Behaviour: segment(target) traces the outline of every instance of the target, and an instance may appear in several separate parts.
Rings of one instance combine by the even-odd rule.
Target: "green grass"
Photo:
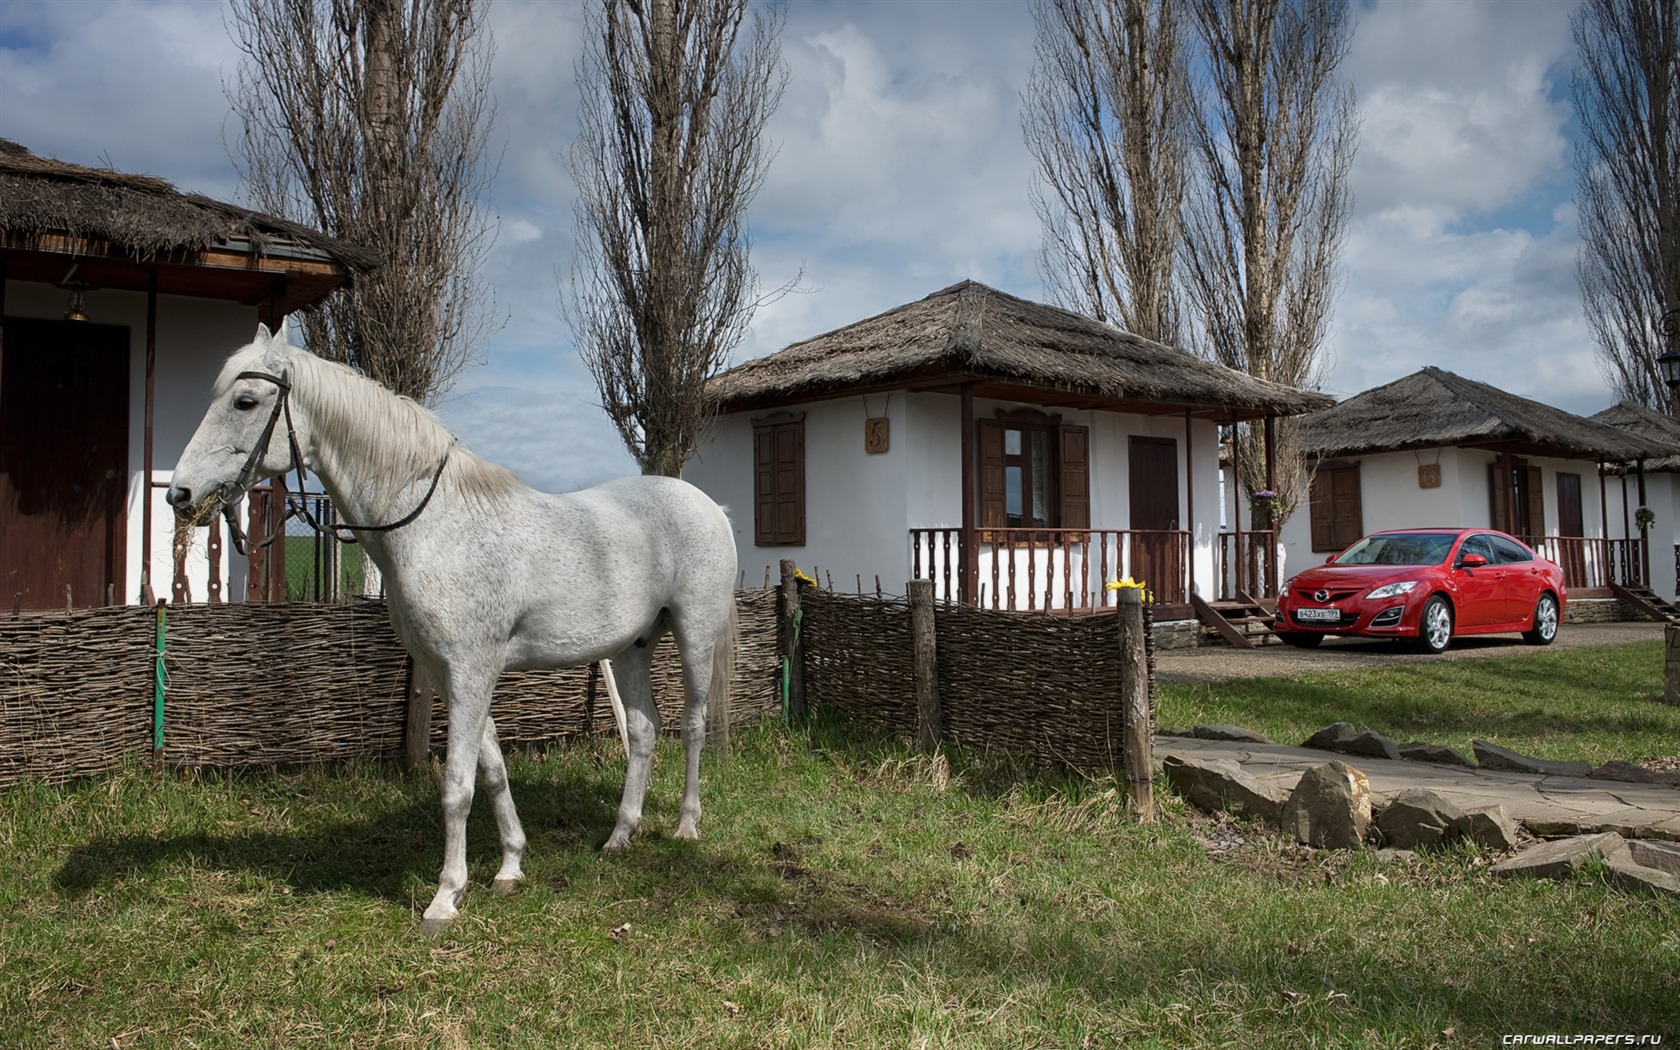
[[[662,742],[646,830],[626,855],[602,856],[623,772],[616,741],[600,739],[508,762],[530,841],[524,888],[508,898],[487,892],[497,861],[491,820],[475,812],[468,845],[472,882],[460,921],[436,941],[418,935],[418,918],[433,890],[442,842],[435,786],[372,764],[258,775],[152,775],[140,769],[64,787],[27,785],[0,793],[0,1047],[565,1047],[1126,1047],[1497,1046],[1502,1033],[1631,1033],[1680,1037],[1680,903],[1608,890],[1596,872],[1566,883],[1492,881],[1485,856],[1464,848],[1396,864],[1372,854],[1298,850],[1243,825],[1194,816],[1169,799],[1161,824],[1133,825],[1112,781],[1039,776],[989,755],[929,759],[850,727],[738,731],[734,754],[707,759],[703,841],[671,840],[681,773],[675,741]],[[1617,686],[1596,655],[1563,654],[1551,671],[1606,695]],[[1364,702],[1359,676],[1344,683],[1347,704]]]
[[[1283,678],[1266,678],[1190,685],[1168,684],[1158,687],[1159,725],[1170,727],[1207,723],[1234,723],[1254,729],[1281,743],[1298,744],[1330,722],[1347,721],[1402,742],[1419,739],[1453,747],[1469,756],[1473,738],[1485,739],[1536,757],[1599,763],[1612,759],[1635,761],[1680,754],[1680,708],[1662,704],[1663,649],[1661,641],[1563,651],[1529,652],[1507,658],[1370,667]]]

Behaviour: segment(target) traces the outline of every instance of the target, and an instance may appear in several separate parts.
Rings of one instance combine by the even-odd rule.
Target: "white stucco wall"
[[[229,302],[160,295],[158,301],[157,344],[154,414],[154,480],[164,483],[207,408],[213,382],[227,354],[250,340],[257,326],[257,309]],[[139,601],[143,543],[144,457],[147,296],[141,293],[94,289],[86,294],[87,312],[95,323],[129,327],[128,479],[126,577],[119,603]],[[62,319],[67,302],[66,292],[56,287],[33,282],[8,281],[4,306],[9,317]],[[163,489],[152,489],[152,583],[157,597],[171,598],[173,511],[165,504]],[[205,600],[208,568],[201,529],[186,561],[191,600]],[[244,560],[225,545],[220,565],[224,599],[244,598]]]
[[[788,411],[805,413],[807,538],[804,547],[757,547],[753,541],[752,421],[771,412],[747,412],[724,418],[685,469],[683,476],[731,508],[741,569],[747,586],[761,585],[767,569],[774,583],[781,558],[793,558],[804,571],[831,575],[835,588],[873,590],[877,574],[886,593],[902,593],[911,573],[910,529],[961,527],[961,399],[945,394],[895,392],[791,406]],[[1123,529],[1129,527],[1127,438],[1134,435],[1169,438],[1176,442],[1181,470],[1179,521],[1189,523],[1192,494],[1181,482],[1187,448],[1183,417],[1154,417],[1060,410],[1062,421],[1091,429],[1091,512],[1093,529]],[[1199,590],[1208,594],[1213,585],[1213,545],[1218,513],[1217,436],[1214,424],[1196,421],[1189,436],[1194,457],[1194,568]],[[869,454],[864,451],[865,418],[882,414],[891,419],[891,445],[887,453]],[[992,418],[998,410],[1030,406],[976,398],[975,418]],[[981,578],[990,579],[989,563],[982,567]]]
[[[1680,477],[1668,472],[1648,472],[1645,477],[1645,503],[1657,515],[1649,533],[1650,549],[1650,584],[1653,591],[1672,602],[1677,600],[1675,546],[1680,543]],[[1612,537],[1639,533],[1633,517],[1640,504],[1637,476],[1606,478],[1609,533]],[[1591,513],[1597,517],[1596,505]]]
[[[1499,457],[1485,450],[1448,448],[1438,451],[1378,453],[1346,458],[1360,466],[1362,521],[1364,532],[1413,527],[1492,527],[1488,466]],[[1603,537],[1596,461],[1528,457],[1528,465],[1540,468],[1545,536],[1559,536],[1558,472],[1580,475],[1583,529],[1586,537]],[[1318,564],[1335,552],[1312,551],[1309,512],[1305,502],[1281,529],[1280,540],[1286,552],[1289,575]],[[1419,465],[1438,462],[1442,480],[1439,488],[1425,489],[1419,485]],[[1622,537],[1614,485],[1612,481],[1610,538]]]

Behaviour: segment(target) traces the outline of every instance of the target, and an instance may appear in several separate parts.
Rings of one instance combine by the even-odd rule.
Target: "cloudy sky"
[[[1583,414],[1611,403],[1581,312],[1574,274],[1570,0],[1379,0],[1363,2],[1347,70],[1357,93],[1363,127],[1352,180],[1356,200],[1327,354],[1326,391],[1344,397],[1432,364]],[[780,151],[752,212],[755,266],[768,289],[803,273],[799,290],[761,309],[736,359],[752,358],[971,278],[1025,298],[1045,298],[1037,266],[1039,230],[1027,192],[1033,167],[1018,130],[1019,96],[1033,59],[1031,8],[1014,0],[792,0],[781,45],[792,79],[768,132]],[[634,469],[598,403],[559,314],[558,286],[572,263],[572,187],[562,159],[576,129],[574,73],[583,13],[574,0],[496,0],[492,7],[498,172],[487,207],[500,231],[484,275],[503,322],[438,411],[474,450],[510,465],[538,488],[562,491]],[[237,201],[240,192],[226,146],[234,138],[224,89],[238,64],[223,5],[213,0],[9,0],[0,6],[0,133],[45,156],[165,177],[181,189]]]

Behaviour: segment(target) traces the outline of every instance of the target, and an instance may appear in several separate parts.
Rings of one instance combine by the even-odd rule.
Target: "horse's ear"
[[[266,345],[271,341],[272,335],[267,325],[263,323],[259,322],[253,342],[257,344]]]

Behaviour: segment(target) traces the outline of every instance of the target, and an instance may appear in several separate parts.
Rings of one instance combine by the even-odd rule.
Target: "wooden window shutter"
[[[754,420],[754,502],[755,544],[760,545],[803,545],[805,541],[805,508],[803,419],[782,413],[763,421]]]
[[[1337,471],[1321,469],[1315,473],[1311,481],[1309,493],[1309,505],[1311,529],[1311,544],[1313,552],[1327,552],[1335,550],[1334,532],[1333,477]]]
[[[1527,466],[1526,471],[1526,489],[1525,494],[1527,511],[1526,520],[1527,535],[1534,537],[1543,537],[1546,533],[1545,527],[1542,470],[1536,466]]]
[[[998,420],[979,420],[977,424],[978,437],[977,450],[979,461],[976,465],[978,476],[979,524],[980,528],[1003,528],[1006,524],[1004,449],[1004,426]]]
[[[1085,426],[1064,425],[1058,428],[1059,456],[1060,527],[1068,529],[1086,529],[1090,528],[1089,431]]]

